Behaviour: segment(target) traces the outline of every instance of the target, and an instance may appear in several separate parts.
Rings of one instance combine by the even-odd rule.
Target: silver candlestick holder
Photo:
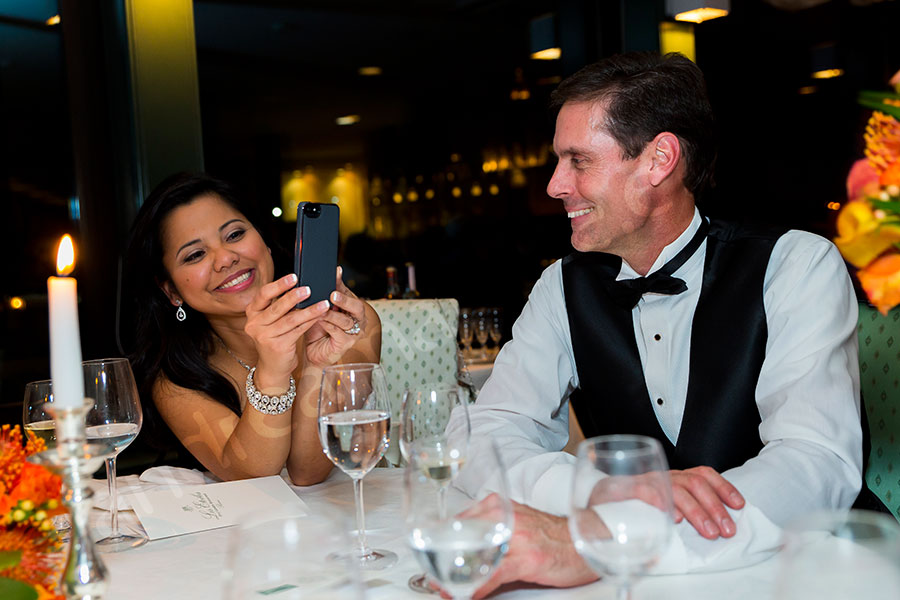
[[[68,600],[100,600],[106,591],[107,571],[95,548],[89,529],[89,518],[93,504],[93,492],[88,485],[91,477],[115,451],[114,446],[101,443],[86,443],[85,418],[94,401],[87,399],[83,406],[62,408],[49,405],[47,409],[55,419],[56,426],[57,446],[31,456],[28,460],[45,467],[62,477],[64,484],[63,501],[70,511],[71,530],[67,561],[61,584],[62,592]]]

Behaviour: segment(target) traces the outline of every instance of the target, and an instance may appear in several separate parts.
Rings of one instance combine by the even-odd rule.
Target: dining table
[[[180,600],[215,599],[222,598],[229,540],[234,528],[230,527],[148,541],[145,545],[114,553],[104,553],[100,555],[108,570],[106,598],[118,600]],[[364,572],[365,597],[370,600],[409,598],[423,600],[428,595],[413,591],[407,585],[409,578],[422,570],[406,544],[403,533],[402,468],[376,468],[364,478],[367,537],[371,546],[393,550],[399,557],[397,564],[385,570]],[[634,600],[710,599],[765,600],[776,597],[774,592],[779,563],[777,556],[744,568],[721,572],[642,577],[634,588]],[[336,468],[321,484],[303,487],[289,486],[306,505],[313,520],[318,515],[340,513],[350,518],[354,513],[352,480]],[[521,584],[504,587],[494,597],[504,600],[525,599],[598,600],[616,598],[616,590],[611,583],[601,580],[592,584],[566,589],[553,589]],[[95,507],[91,516],[91,529],[94,536],[101,535],[110,513]],[[133,510],[119,512],[120,527],[140,531],[141,526]],[[100,492],[105,487],[105,480],[94,480],[94,488]],[[140,483],[130,493],[140,492]]]

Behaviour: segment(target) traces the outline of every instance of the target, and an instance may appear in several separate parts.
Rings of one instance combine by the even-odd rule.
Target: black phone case
[[[294,271],[298,278],[298,286],[310,286],[311,296],[295,306],[303,308],[329,298],[330,294],[335,289],[339,224],[339,207],[334,204],[326,204],[303,202],[298,205],[297,214],[297,228],[294,258]]]

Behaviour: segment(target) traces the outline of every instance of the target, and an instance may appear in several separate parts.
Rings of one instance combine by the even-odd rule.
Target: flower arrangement
[[[900,303],[900,71],[891,80],[897,93],[863,92],[860,97],[860,104],[874,110],[868,122],[864,137],[866,143],[865,158],[855,162],[847,178],[848,203],[844,205],[837,217],[837,236],[834,241],[846,260],[858,269],[857,277],[870,302],[883,314]]]
[[[3,425],[0,429],[0,598],[7,600],[63,600],[59,586],[65,559],[61,552],[62,544],[53,525],[52,517],[65,511],[61,504],[61,478],[41,466],[26,462],[27,457],[46,448],[44,441],[30,434],[25,444],[19,426]]]

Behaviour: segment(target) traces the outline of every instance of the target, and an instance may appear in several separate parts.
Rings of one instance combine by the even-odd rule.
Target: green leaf
[[[881,112],[892,116],[896,119],[900,120],[900,107],[885,104],[880,101],[872,99],[866,99],[861,95],[858,99],[859,104],[867,108]]]
[[[0,570],[4,570],[18,565],[21,559],[22,553],[18,550],[13,551],[0,551]]]
[[[0,576],[0,598],[7,600],[36,600],[38,596],[37,590],[21,582]]]
[[[900,201],[885,201],[873,199],[872,202],[874,209],[881,209],[887,211],[887,212],[900,213]]]

